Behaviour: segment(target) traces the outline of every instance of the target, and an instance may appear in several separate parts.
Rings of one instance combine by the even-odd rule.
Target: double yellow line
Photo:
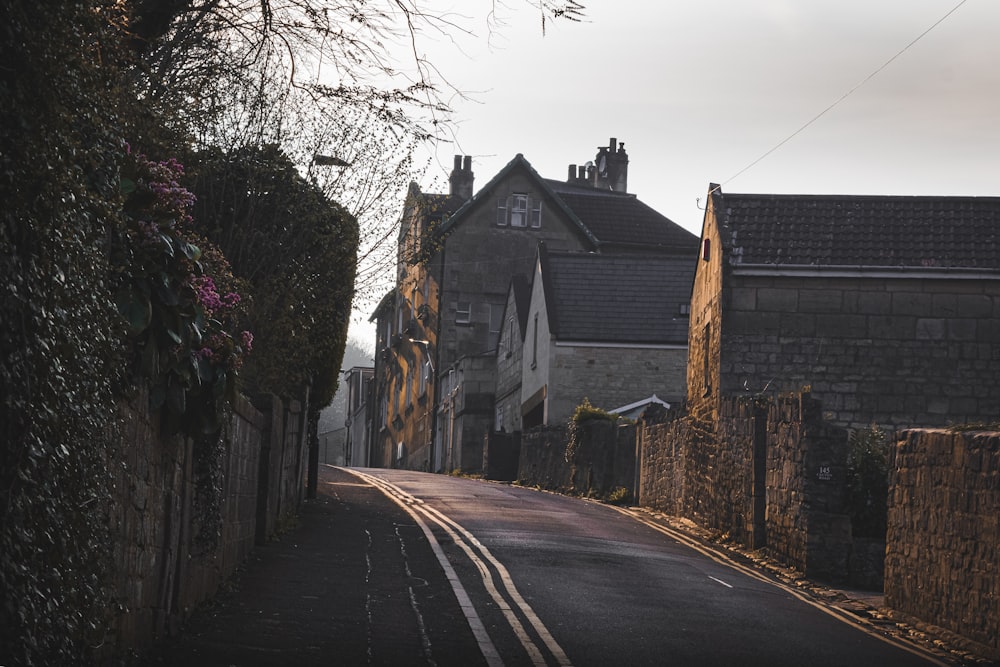
[[[486,590],[499,609],[534,665],[541,667],[549,664],[543,652],[543,647],[559,667],[570,667],[571,663],[563,650],[517,589],[506,567],[471,533],[449,517],[393,484],[376,476],[351,469],[343,469],[379,489],[408,513],[422,530],[443,569],[485,658],[491,667],[501,667],[504,663],[483,624],[465,589],[443,551],[428,523],[438,527],[459,547],[476,567]],[[521,620],[522,616],[540,641],[541,645],[531,636]]]

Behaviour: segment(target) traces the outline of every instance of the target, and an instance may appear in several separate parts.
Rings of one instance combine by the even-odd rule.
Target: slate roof
[[[547,181],[554,192],[602,244],[629,245],[648,247],[652,246],[693,254],[697,252],[699,241],[697,237],[639,200],[633,195],[594,188],[569,187],[557,181]]]
[[[550,329],[557,340],[583,342],[666,344],[687,344],[688,318],[680,315],[681,304],[689,304],[695,265],[695,260],[680,260],[676,257],[648,254],[636,255],[555,252],[543,250],[540,254],[542,265],[542,277]]]
[[[642,202],[633,195],[542,178],[520,152],[469,200],[456,210],[436,232],[444,236],[465,217],[466,212],[485,200],[492,203],[491,191],[515,169],[524,169],[539,185],[540,189],[552,199],[555,207],[562,212],[595,249],[607,245],[645,251],[652,250],[696,254],[699,242],[697,237]]]
[[[1000,270],[1000,197],[794,195],[726,194],[718,192],[712,197],[717,218],[721,223],[728,255],[734,265],[754,265],[874,268],[936,268]]]

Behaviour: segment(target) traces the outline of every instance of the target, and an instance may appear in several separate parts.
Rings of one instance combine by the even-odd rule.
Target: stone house
[[[1000,225],[1000,197],[869,196],[730,194],[711,184],[691,300],[687,408],[693,414],[715,421],[721,396],[807,390],[822,402],[824,417],[835,426],[858,429],[873,424],[893,428],[995,420],[1000,413]]]
[[[348,466],[365,467],[369,466],[369,458],[366,434],[372,381],[374,374],[374,368],[354,366],[344,373],[344,381],[347,391],[345,427],[344,464]]]
[[[399,228],[396,285],[377,307],[371,319],[377,323],[375,401],[369,432],[373,465],[432,470],[480,470],[484,437],[495,425],[496,353],[505,323],[504,314],[512,278],[532,275],[539,242],[556,251],[658,253],[696,252],[698,239],[626,192],[628,159],[624,146],[614,141],[598,150],[594,166],[571,166],[566,182],[542,178],[520,153],[474,195],[471,158],[456,156],[449,194],[423,193],[415,184],[410,187]]]
[[[687,359],[688,312],[695,261],[693,255],[649,254],[642,255],[559,252],[540,247],[529,301],[521,368],[521,420],[524,428],[565,423],[585,397],[596,407],[607,409],[635,402],[654,393],[668,402],[680,402],[684,399]]]

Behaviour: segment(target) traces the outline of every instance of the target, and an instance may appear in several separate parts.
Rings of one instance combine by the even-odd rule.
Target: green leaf
[[[159,235],[165,246],[165,249],[168,256],[173,257],[175,256],[174,243],[172,238],[164,233],[160,232]]]
[[[120,184],[120,191],[126,195],[130,194],[135,191],[137,186],[135,181],[131,179],[127,178],[122,178]]]
[[[198,357],[198,370],[199,378],[202,384],[206,384],[210,382],[214,373],[211,365],[208,360],[200,357]]]
[[[193,261],[198,261],[203,253],[198,246],[190,243],[184,242],[181,247],[186,258]]]
[[[150,325],[152,318],[152,305],[148,295],[133,285],[122,287],[116,294],[115,300],[117,308],[125,320],[131,335],[136,335],[146,330]]]
[[[221,399],[225,397],[228,389],[228,377],[225,370],[219,370],[216,376],[216,379],[213,388],[213,394],[216,399]]]
[[[178,345],[182,344],[183,340],[179,334],[173,330],[169,328],[165,330],[167,335]]]

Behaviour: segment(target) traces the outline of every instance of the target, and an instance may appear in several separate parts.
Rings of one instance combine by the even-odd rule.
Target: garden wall
[[[849,562],[852,545],[850,521],[844,510],[847,434],[823,422],[820,403],[806,394],[790,394],[766,402],[747,397],[722,398],[716,422],[707,423],[682,413],[671,413],[660,423],[639,422],[639,504],[686,518],[753,548],[767,547],[775,556],[810,575],[833,582],[850,579]]]
[[[568,427],[544,427],[524,432],[521,437],[517,479],[522,484],[578,495],[601,497],[621,494],[623,488],[631,497],[635,483],[635,427],[631,425],[619,425],[607,420],[595,419],[580,423],[577,428],[578,436],[576,444],[571,445]]]
[[[259,400],[263,413],[241,396],[234,401],[232,413],[219,435],[197,438],[161,434],[158,415],[147,410],[148,397],[142,392],[130,404],[122,406],[121,457],[114,494],[117,507],[114,544],[116,571],[114,582],[121,610],[108,645],[108,655],[146,648],[175,629],[198,604],[212,597],[221,585],[246,558],[254,545],[271,537],[283,519],[296,512],[303,496],[305,464],[302,410],[296,402],[286,405],[270,396]]]
[[[890,475],[885,582],[886,603],[896,610],[952,631],[985,647],[986,655],[1000,660],[1000,564],[996,555],[1000,537],[1000,431],[958,432],[947,430],[910,430],[902,432],[894,449]]]

